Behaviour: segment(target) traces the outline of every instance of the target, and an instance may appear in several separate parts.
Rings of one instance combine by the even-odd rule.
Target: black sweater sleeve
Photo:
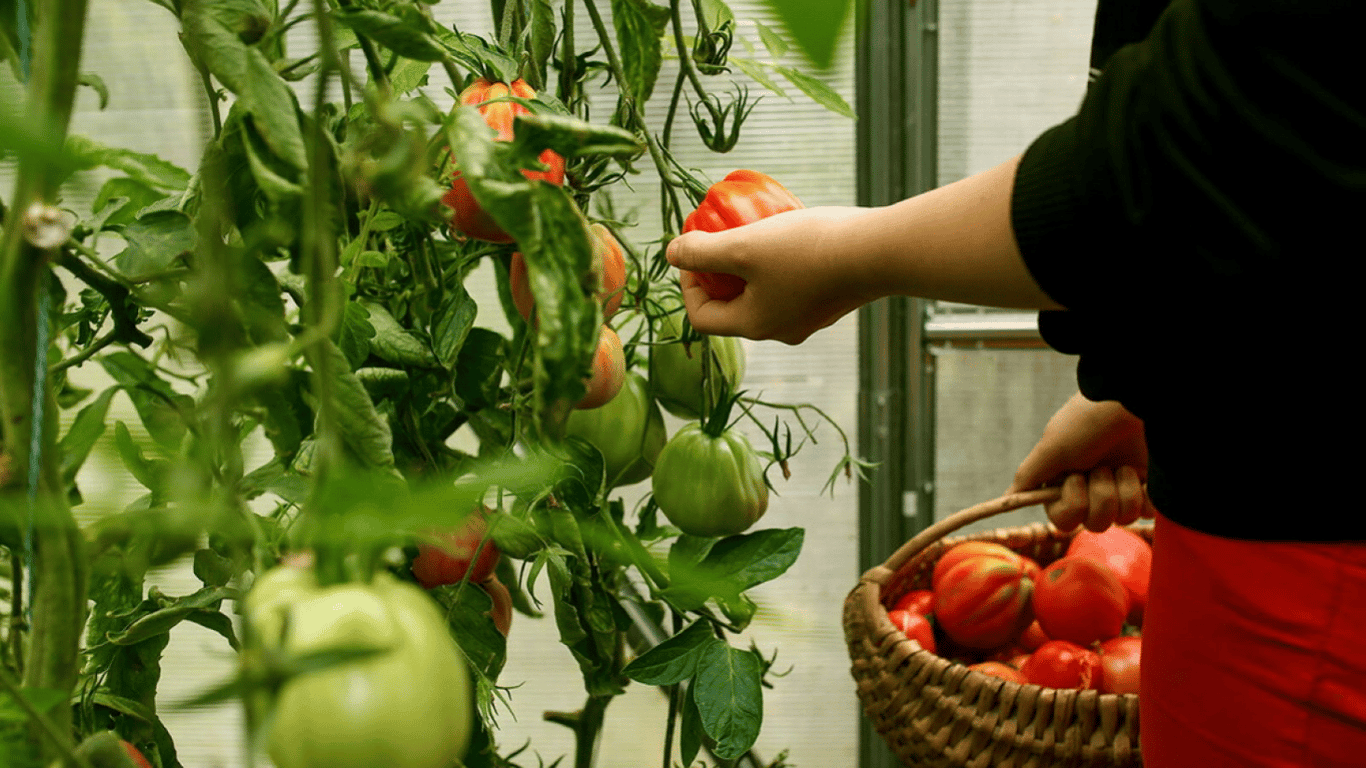
[[[1282,525],[1209,510],[1220,499],[1202,484],[1205,477],[1245,473],[1290,488],[1294,477],[1323,472],[1336,458],[1302,450],[1336,414],[1332,406],[1359,398],[1345,351],[1359,346],[1354,333],[1363,253],[1358,223],[1366,209],[1366,89],[1354,39],[1366,20],[1366,4],[1335,0],[1173,0],[1141,41],[1112,49],[1076,115],[1037,138],[1021,158],[1012,199],[1012,224],[1027,266],[1041,287],[1068,310],[1040,315],[1044,338],[1058,350],[1079,355],[1080,390],[1093,399],[1117,399],[1146,421],[1150,454],[1149,491],[1164,514],[1208,532],[1247,538],[1281,538]],[[1366,526],[1342,519],[1290,534],[1299,540],[1358,538]],[[1244,500],[1269,499],[1264,484]]]

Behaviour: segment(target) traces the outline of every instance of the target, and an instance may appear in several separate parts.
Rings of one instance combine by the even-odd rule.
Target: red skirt
[[[1154,559],[1143,633],[1140,728],[1145,768],[1265,768],[1366,766],[1366,544],[1314,544],[1235,541],[1195,532],[1159,515],[1154,533]]]

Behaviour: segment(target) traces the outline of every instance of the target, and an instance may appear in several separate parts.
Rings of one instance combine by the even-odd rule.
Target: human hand
[[[1127,525],[1141,517],[1153,517],[1154,509],[1146,493],[1147,451],[1142,422],[1117,403],[1090,401],[1078,393],[1060,408],[1049,421],[1040,440],[1019,466],[1009,492],[1029,490],[1047,484],[1061,483],[1061,497],[1044,508],[1057,529],[1068,531],[1082,525],[1093,531],[1103,531],[1113,523]]]
[[[839,231],[868,210],[850,207],[820,207],[787,211],[734,229],[712,233],[698,231],[682,234],[671,242],[666,253],[671,264],[679,269],[684,301],[692,324],[699,332],[716,335],[741,336],[753,339],[774,339],[794,345],[880,295],[869,286],[867,271],[856,250],[839,241]],[[694,272],[730,273],[747,281],[742,294],[728,301],[712,299],[695,278]]]

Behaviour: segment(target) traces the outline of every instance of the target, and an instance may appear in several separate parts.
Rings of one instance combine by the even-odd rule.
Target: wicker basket
[[[845,601],[843,622],[857,688],[865,713],[904,765],[920,768],[1046,768],[1079,766],[1130,767],[1142,765],[1138,737],[1138,697],[1023,685],[977,672],[922,649],[891,624],[885,605],[911,589],[928,587],[934,565],[948,546],[971,539],[998,542],[1045,565],[1063,555],[1073,536],[1043,523],[946,538],[953,531],[990,516],[1055,500],[1057,488],[1006,495],[959,512],[922,531],[894,553],[885,564],[868,570]],[[1151,542],[1151,527],[1134,527],[1135,531]]]

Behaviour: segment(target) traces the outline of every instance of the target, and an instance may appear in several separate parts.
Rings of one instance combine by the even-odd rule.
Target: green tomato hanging
[[[643,376],[633,372],[628,374],[620,392],[606,404],[595,409],[575,410],[568,417],[566,433],[586,440],[602,453],[609,487],[631,486],[650,477],[657,458],[666,441],[666,430],[662,413],[650,394],[648,384]]]
[[[650,383],[652,392],[662,406],[675,416],[685,419],[700,419],[703,415],[704,400],[703,389],[703,344],[696,342],[686,346],[681,342],[683,310],[679,309],[661,317],[656,344],[650,347]],[[739,338],[714,336],[709,338],[710,353],[712,357],[711,374],[725,381],[729,392],[737,390],[744,376],[746,360]]]
[[[282,566],[262,574],[244,600],[244,619],[249,641],[271,651],[299,654],[343,647],[386,647],[386,652],[291,678],[278,693],[268,738],[268,752],[278,768],[450,768],[463,758],[472,730],[473,702],[469,669],[436,604],[421,589],[381,572],[368,584],[348,583],[319,588],[312,569]]]
[[[652,485],[655,503],[670,521],[685,533],[697,536],[716,537],[738,534],[750,528],[767,510],[768,490],[760,460],[748,440],[738,432],[727,429],[714,436],[707,433],[700,424],[694,423],[681,428],[667,443],[657,459]]]

